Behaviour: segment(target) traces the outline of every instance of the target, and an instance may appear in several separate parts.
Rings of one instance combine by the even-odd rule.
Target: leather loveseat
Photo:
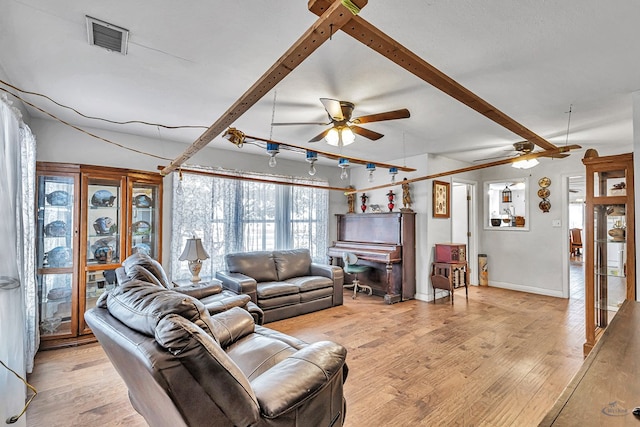
[[[342,267],[313,263],[308,249],[295,249],[293,250],[261,251],[227,254],[225,258],[227,269],[216,273],[216,278],[222,282],[223,287],[237,293],[250,295],[251,299],[264,313],[264,323],[270,322],[303,314],[343,304],[343,287],[344,275]]]
[[[341,426],[344,422],[346,405],[343,395],[343,384],[347,373],[345,348],[333,342],[325,341],[308,344],[295,338],[255,324],[250,314],[238,306],[211,316],[201,302],[195,298],[139,280],[131,280],[103,294],[95,307],[85,312],[85,319],[128,388],[130,401],[150,426]]]
[[[201,281],[184,286],[178,286],[169,280],[160,263],[149,256],[144,254],[136,253],[125,259],[122,263],[122,267],[116,268],[116,278],[119,285],[123,285],[132,280],[141,280],[163,288],[173,290],[194,297],[202,302],[210,314],[215,314],[237,306],[246,310],[253,316],[255,323],[259,325],[263,324],[263,312],[251,300],[249,296],[240,294],[227,290],[223,290],[222,286],[217,280],[210,282]]]

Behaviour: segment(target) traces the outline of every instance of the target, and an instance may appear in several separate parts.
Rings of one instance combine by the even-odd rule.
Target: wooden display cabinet
[[[162,178],[159,174],[96,166],[48,163],[37,163],[38,196],[37,205],[37,270],[40,316],[41,348],[51,348],[93,341],[94,337],[84,321],[83,313],[94,306],[101,294],[115,286],[115,270],[126,257],[136,252],[143,252],[160,261],[161,239]]]
[[[589,353],[620,306],[626,300],[635,300],[635,240],[633,158],[632,153],[613,156],[583,158],[586,169],[586,180],[585,257],[585,327],[586,341],[584,345],[585,356]]]

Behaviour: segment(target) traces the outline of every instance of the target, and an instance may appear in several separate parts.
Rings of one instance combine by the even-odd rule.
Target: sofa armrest
[[[250,277],[240,273],[232,273],[228,271],[216,271],[216,278],[221,281],[224,289],[227,289],[239,294],[246,294],[251,297],[251,301],[257,304],[257,289],[256,291],[257,284],[256,280]]]
[[[209,296],[218,294],[222,292],[222,285],[216,281],[212,282],[199,282],[184,286],[175,286],[171,289],[178,292],[183,294],[188,295],[200,300]]]
[[[334,293],[333,294],[333,306],[342,305],[343,303],[343,296],[344,274],[342,267],[325,264],[311,263],[311,275],[327,277],[333,280]]]
[[[310,344],[280,362],[252,381],[251,386],[258,400],[261,413],[268,418],[276,418],[287,412],[295,409],[315,396],[338,376],[342,377],[347,352],[344,347],[336,343],[328,341],[322,341]]]

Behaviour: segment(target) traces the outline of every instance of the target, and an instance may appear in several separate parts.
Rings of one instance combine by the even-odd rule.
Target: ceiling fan
[[[531,154],[535,148],[535,143],[528,141],[521,141],[519,142],[513,143],[513,149],[505,150],[506,151],[513,151],[513,153],[511,154],[500,156],[481,159],[475,160],[475,162],[498,159],[522,156],[522,155]],[[558,153],[548,156],[554,158],[563,158],[568,157],[569,153]],[[537,164],[537,160],[536,162],[533,165]]]
[[[324,138],[326,142],[332,145],[341,147],[353,143],[355,139],[355,133],[371,140],[377,140],[383,137],[383,134],[358,126],[367,123],[399,119],[410,118],[410,113],[408,109],[402,109],[352,118],[352,113],[356,105],[351,102],[338,100],[327,98],[320,98],[329,118],[329,122],[308,122],[286,123],[272,123],[272,126],[295,125],[332,125],[332,127],[322,132],[308,141],[311,142],[317,142]]]

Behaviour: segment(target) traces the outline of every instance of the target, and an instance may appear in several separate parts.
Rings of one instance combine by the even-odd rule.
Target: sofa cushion
[[[294,250],[288,250],[274,251],[273,256],[278,276],[278,280],[283,281],[293,277],[310,275],[311,259],[310,254],[308,249],[296,249]]]
[[[158,279],[162,286],[168,289],[173,288],[173,284],[168,278],[161,264],[156,260],[145,254],[137,253],[128,257],[122,262],[125,272],[128,276],[131,274],[131,270],[134,265],[139,265],[145,268]]]
[[[232,273],[241,273],[254,279],[258,282],[269,281],[273,281],[277,280],[276,268],[271,251],[257,251],[255,252],[228,254],[225,257],[228,271]]]
[[[170,314],[177,314],[194,323],[213,337],[213,328],[209,314],[203,304],[195,298],[139,280],[132,280],[109,291],[106,302],[107,308],[111,314],[130,328],[147,335],[154,336],[156,327],[160,320]]]
[[[320,276],[305,276],[301,277],[296,277],[288,279],[287,282],[296,285],[301,293],[323,288],[331,288],[333,291],[333,281],[328,278]]]
[[[327,297],[331,297],[332,299],[333,293],[333,288],[322,288],[307,292],[300,293],[300,302],[303,303],[316,300]]]
[[[275,281],[273,282],[264,282],[260,283],[257,287],[257,295],[258,301],[262,299],[267,299],[280,296],[296,294],[300,292],[299,286],[293,283],[285,282],[281,282]]]
[[[295,305],[300,304],[300,293],[295,294],[282,296],[265,299],[258,299],[258,305],[261,309],[265,310],[269,310],[275,308]]]

